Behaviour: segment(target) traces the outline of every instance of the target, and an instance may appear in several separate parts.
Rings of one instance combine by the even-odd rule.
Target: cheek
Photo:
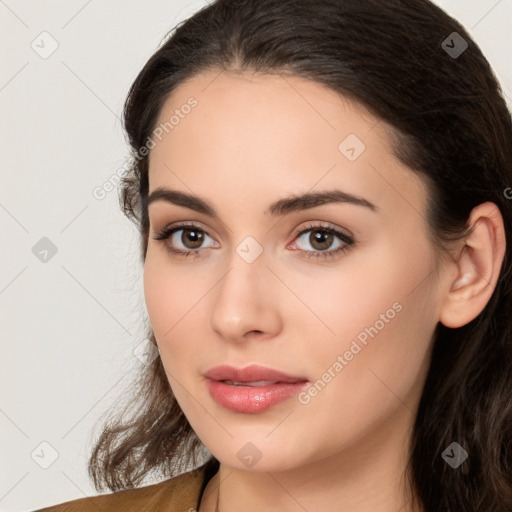
[[[187,316],[202,295],[201,280],[190,279],[190,273],[186,272],[179,266],[165,260],[165,256],[148,250],[144,267],[143,281],[145,301],[150,321],[158,343],[166,346],[173,337],[174,332],[180,324],[187,321]]]
[[[207,352],[205,348],[208,338],[207,329],[209,325],[208,306],[209,295],[217,280],[210,269],[195,267],[194,271],[187,267],[188,263],[178,263],[170,261],[165,254],[148,250],[144,266],[143,281],[146,306],[164,366],[169,377],[175,376],[181,382],[188,381],[196,375],[189,369],[195,369]]]
[[[148,250],[144,267],[143,279],[145,300],[150,322],[155,336],[164,368],[173,393],[180,405],[186,405],[188,395],[184,390],[190,387],[190,373],[191,363],[194,359],[194,349],[190,342],[182,343],[183,337],[187,331],[186,339],[202,339],[194,332],[190,332],[195,328],[196,322],[190,323],[193,306],[198,300],[198,293],[186,278],[185,273],[179,271],[179,267],[169,264],[161,255],[152,253]]]
[[[407,250],[400,254],[392,243],[382,244],[353,253],[342,259],[336,267],[316,267],[312,264],[304,264],[300,267],[292,268],[283,266],[275,270],[294,292],[289,294],[289,302],[295,307],[289,312],[281,302],[281,312],[290,316],[286,319],[291,327],[295,323],[310,324],[311,330],[316,329],[318,338],[322,338],[342,346],[343,340],[349,341],[376,323],[378,330],[390,330],[388,327],[399,314],[400,304],[422,301],[422,296],[411,296],[411,292],[429,272],[431,264],[425,257],[415,258]],[[304,312],[303,316],[296,313],[299,309]],[[416,262],[413,266],[409,263],[411,259]]]
[[[310,354],[310,364],[317,369],[310,396],[303,396],[304,418],[314,417],[317,424],[324,425],[333,442],[339,446],[367,437],[378,442],[374,434],[380,429],[379,425],[393,425],[395,415],[408,417],[413,413],[421,395],[428,366],[431,343],[432,329],[424,320],[425,311],[421,305],[423,301],[421,292],[395,302],[396,308],[387,308],[391,299],[368,304],[366,314],[356,319],[344,318],[351,327],[344,330],[342,322],[337,325],[341,334],[330,348],[319,353],[315,351]],[[325,447],[328,453],[333,443]],[[384,320],[379,316],[383,312]]]
[[[408,324],[407,330],[411,336],[416,331],[421,334],[424,324],[432,323],[435,309],[435,295],[431,286],[433,280],[432,273],[436,265],[435,255],[426,238],[417,237],[412,244],[408,230],[399,230],[398,226],[394,233],[380,234],[365,246],[356,250],[342,259],[338,268],[321,273],[317,270],[309,274],[295,275],[297,285],[296,290],[317,314],[335,333],[330,338],[349,341],[372,326],[376,327],[379,333],[386,332],[391,333],[398,322],[403,329]]]
[[[431,286],[434,264],[427,246],[398,252],[392,243],[358,258],[356,263],[350,265],[350,272],[334,274],[326,285],[329,292],[318,293],[318,288],[307,297],[312,308],[336,334],[324,339],[317,350],[310,352],[310,361],[315,370],[315,390],[308,406],[327,421],[339,422],[340,428],[348,428],[346,419],[357,422],[357,418],[366,418],[367,424],[384,416],[404,403],[412,410],[420,393],[428,361],[432,335],[437,323],[435,317],[435,297]]]

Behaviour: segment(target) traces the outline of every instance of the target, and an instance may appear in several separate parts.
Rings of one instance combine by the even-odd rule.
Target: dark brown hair
[[[443,251],[448,241],[459,238],[467,232],[469,213],[479,204],[490,200],[499,207],[505,222],[507,248],[498,283],[489,302],[479,316],[465,326],[453,330],[438,323],[432,358],[411,438],[410,483],[426,512],[512,511],[512,267],[510,251],[512,244],[512,206],[504,191],[512,185],[512,121],[496,77],[476,43],[456,20],[427,0],[217,0],[178,26],[145,65],[130,89],[124,112],[125,129],[132,149],[131,165],[122,182],[120,199],[124,213],[137,224],[141,235],[141,257],[145,259],[149,227],[147,211],[148,179],[148,157],[139,153],[153,130],[164,101],[179,84],[203,70],[250,71],[291,75],[313,80],[362,105],[393,127],[395,156],[430,183],[430,197],[427,219],[434,243]],[[97,489],[118,490],[138,485],[150,471],[169,478],[208,456],[172,394],[160,357],[135,381],[129,415],[114,416],[101,433],[89,462],[89,471]],[[449,466],[440,455],[454,441],[468,452],[469,458],[456,470]],[[449,52],[455,31],[469,46],[460,56]],[[151,328],[147,336],[156,343]]]

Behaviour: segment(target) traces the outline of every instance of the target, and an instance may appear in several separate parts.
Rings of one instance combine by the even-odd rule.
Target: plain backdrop
[[[115,404],[123,389],[143,364],[136,355],[144,336],[143,317],[146,313],[142,289],[142,266],[136,229],[119,211],[117,191],[108,189],[128,155],[120,120],[123,102],[132,80],[172,27],[206,4],[203,0],[78,0],[56,1],[0,0],[1,63],[0,68],[1,150],[0,219],[1,238],[0,295],[1,346],[0,397],[0,511],[27,511],[97,493],[87,477],[86,464],[98,418]],[[512,31],[512,0],[438,0],[438,4],[464,24],[494,67],[511,106],[512,90]],[[98,199],[97,187],[102,187],[105,196]]]

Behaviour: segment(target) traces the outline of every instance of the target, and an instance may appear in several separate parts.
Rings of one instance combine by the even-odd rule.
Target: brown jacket
[[[33,512],[178,512],[196,512],[199,506],[201,496],[209,480],[217,470],[219,464],[215,461],[206,464],[196,469],[153,485],[92,497],[81,498],[38,510]]]

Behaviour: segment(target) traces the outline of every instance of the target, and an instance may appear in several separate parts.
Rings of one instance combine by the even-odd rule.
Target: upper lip
[[[292,376],[273,369],[257,365],[251,365],[244,368],[237,368],[224,365],[212,368],[204,374],[206,378],[213,380],[220,381],[227,380],[235,382],[250,382],[267,381],[289,383],[308,381],[305,377],[297,376]]]

